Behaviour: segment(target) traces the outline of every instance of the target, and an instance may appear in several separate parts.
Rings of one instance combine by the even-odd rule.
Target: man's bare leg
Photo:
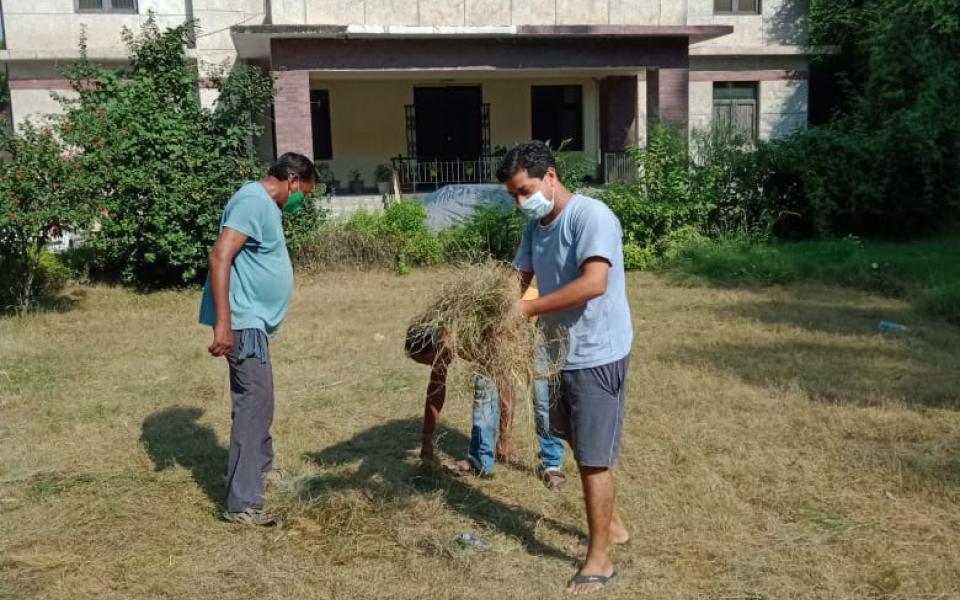
[[[609,543],[615,545],[623,545],[628,543],[631,539],[631,535],[620,515],[618,505],[615,499],[612,513],[609,538]],[[585,561],[588,551],[590,536],[578,538],[575,543],[565,546],[565,551],[574,558]]]
[[[579,572],[583,576],[594,576],[609,577],[616,571],[608,555],[608,546],[611,541],[614,528],[618,529],[620,534],[629,536],[616,510],[614,488],[612,474],[608,468],[579,466],[584,492],[588,525],[590,535],[586,559]],[[603,583],[587,583],[579,584],[571,582],[567,589],[569,593],[580,595],[592,594],[603,589]]]

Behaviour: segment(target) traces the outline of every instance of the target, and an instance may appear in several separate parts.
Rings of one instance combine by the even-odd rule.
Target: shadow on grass
[[[429,495],[441,490],[449,507],[476,522],[519,540],[527,552],[534,555],[570,560],[562,550],[536,540],[535,527],[540,522],[570,536],[582,536],[581,531],[533,511],[489,497],[466,482],[437,472],[426,466],[413,464],[408,460],[411,453],[419,449],[421,423],[419,419],[403,419],[392,421],[363,431],[351,439],[304,457],[324,468],[360,461],[357,470],[348,476],[319,476],[311,478],[302,489],[301,494],[309,498],[332,492],[355,490],[364,491],[374,490],[389,500],[416,495]],[[462,451],[469,441],[462,433],[440,426],[438,430],[438,446],[445,454],[454,455]],[[531,479],[530,485],[537,485],[536,480]]]
[[[861,307],[800,299],[793,299],[786,301],[774,300],[738,305],[725,309],[721,312],[737,317],[773,325],[785,325],[821,333],[851,335],[866,335],[879,334],[879,322],[884,321],[910,325],[916,317],[914,312],[903,309]]]
[[[194,480],[214,504],[222,507],[225,502],[225,485],[223,476],[227,462],[228,449],[220,445],[216,433],[210,428],[197,422],[205,411],[194,407],[174,407],[150,415],[142,423],[141,443],[158,472],[178,464],[190,470]]]
[[[711,344],[684,344],[670,351],[669,360],[681,364],[706,364],[734,374],[749,384],[777,388],[800,388],[811,400],[867,406],[895,400],[915,406],[960,410],[960,374],[952,367],[960,357],[960,346],[951,332],[922,325],[905,332],[885,333],[877,329],[881,319],[912,324],[910,311],[831,304],[806,298],[788,298],[784,300],[740,304],[717,309],[722,317],[743,319],[770,325],[778,339],[755,339],[745,336]],[[778,325],[802,331],[779,330]]]
[[[86,298],[87,294],[86,290],[80,289],[73,289],[65,292],[50,296],[43,296],[35,299],[34,303],[28,311],[30,315],[52,313],[58,314],[72,312]],[[0,319],[7,318],[16,318],[20,316],[15,306],[5,305],[0,306]]]

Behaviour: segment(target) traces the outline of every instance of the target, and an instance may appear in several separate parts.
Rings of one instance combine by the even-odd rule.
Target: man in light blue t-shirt
[[[286,314],[293,288],[293,272],[283,231],[282,212],[295,213],[314,187],[316,176],[313,162],[301,155],[287,152],[270,167],[268,176],[261,181],[245,183],[228,202],[221,223],[219,236],[210,254],[209,272],[200,307],[199,323],[213,327],[213,342],[207,350],[215,357],[226,356],[229,365],[232,403],[232,427],[227,469],[227,508],[223,518],[234,523],[254,525],[274,525],[277,519],[263,510],[264,482],[279,475],[273,468],[273,447],[270,432],[274,409],[274,389],[268,339],[275,335]]]
[[[626,296],[621,225],[607,206],[597,200],[570,192],[560,181],[555,158],[547,145],[536,142],[517,146],[506,154],[496,174],[529,220],[513,264],[522,290],[526,290],[535,275],[541,296],[534,300],[518,300],[517,311],[525,317],[539,316],[543,332],[557,359],[560,345],[566,350],[556,397],[551,404],[550,425],[555,434],[570,444],[578,465],[585,496],[590,535],[585,544],[585,561],[566,589],[573,594],[591,594],[602,590],[616,581],[617,573],[608,556],[608,543],[626,543],[630,536],[617,511],[611,469],[618,455],[625,409],[625,383],[633,336],[630,311]]]

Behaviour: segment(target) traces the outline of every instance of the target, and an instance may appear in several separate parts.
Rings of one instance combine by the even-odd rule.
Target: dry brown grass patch
[[[278,402],[273,432],[280,466],[296,474],[295,485],[269,491],[268,503],[286,515],[290,526],[268,532],[237,528],[217,520],[230,418],[226,365],[205,355],[211,333],[196,325],[197,293],[131,294],[121,290],[94,287],[71,311],[0,322],[0,599],[249,598],[556,598],[575,567],[560,551],[585,529],[581,491],[568,458],[569,489],[560,494],[549,493],[528,470],[499,465],[494,479],[457,481],[421,467],[415,459],[428,370],[403,356],[403,338],[408,323],[455,273],[439,269],[400,277],[387,273],[334,273],[299,279],[288,320],[272,347]],[[731,290],[674,287],[651,275],[627,277],[636,330],[621,460],[616,472],[618,498],[635,541],[613,555],[624,579],[607,598],[674,599],[713,598],[946,600],[957,597],[960,566],[960,337],[956,328],[918,314],[906,303],[823,285]],[[457,361],[465,375],[453,378],[437,444],[444,456],[464,457],[470,429],[470,382],[465,361]],[[455,540],[464,531],[475,531],[491,545],[487,552],[463,552]],[[909,335],[883,335],[875,328],[882,318],[910,324]]]

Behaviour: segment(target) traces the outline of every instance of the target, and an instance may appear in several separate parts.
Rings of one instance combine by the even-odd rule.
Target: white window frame
[[[97,9],[85,8],[80,8],[80,0],[74,0],[75,13],[86,14],[139,14],[139,0],[134,0],[132,9],[124,7],[122,8],[114,8],[113,4],[113,0],[100,0],[101,4],[101,8]]]

